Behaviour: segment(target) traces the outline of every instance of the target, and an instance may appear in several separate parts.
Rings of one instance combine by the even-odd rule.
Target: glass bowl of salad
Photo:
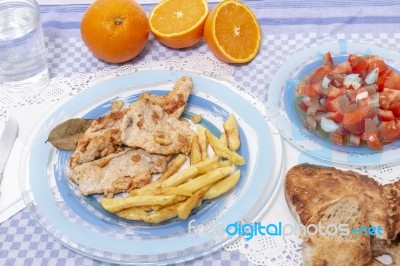
[[[294,54],[279,67],[271,81],[265,101],[275,124],[283,137],[301,151],[317,159],[332,163],[355,166],[373,166],[383,164],[394,164],[400,162],[400,75],[398,71],[400,67],[400,54],[373,44],[357,43],[341,40],[336,42],[310,47]]]

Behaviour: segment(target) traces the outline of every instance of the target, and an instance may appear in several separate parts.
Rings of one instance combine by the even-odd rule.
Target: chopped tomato
[[[353,110],[346,109],[348,110],[343,113],[343,127],[351,132],[356,134],[360,134],[364,132],[364,125],[363,121],[367,118],[369,111],[370,107],[368,98],[361,100],[358,102],[358,106]]]
[[[333,66],[333,62],[332,57],[330,52],[328,52],[325,54],[324,55],[322,59],[322,64],[324,65]]]
[[[308,107],[302,100],[299,104],[299,108],[304,112],[307,112]]]
[[[400,74],[397,72],[393,70],[389,70],[385,73],[385,77],[383,81],[383,87],[386,88],[398,90],[400,90]]]
[[[343,145],[343,135],[340,134],[335,132],[331,132],[329,136],[331,141],[335,144],[339,145]]]
[[[400,116],[400,95],[399,95],[398,96],[397,95],[391,103],[390,106],[389,110],[390,109],[395,117],[399,118]]]
[[[319,96],[319,85],[317,84],[302,84],[297,87],[297,94],[300,96],[317,97]]]
[[[378,117],[379,117],[381,121],[390,121],[394,120],[394,116],[392,111],[388,110],[390,111],[379,109],[378,112]]]
[[[318,69],[314,71],[310,78],[309,83],[317,83],[322,82],[323,78],[329,74],[332,70],[332,65],[325,65],[318,68]]]
[[[367,74],[368,63],[361,57],[354,55],[350,55],[349,57],[349,61],[352,68],[352,72],[360,75],[361,78],[365,78]]]
[[[305,97],[299,104],[299,109],[305,112],[306,116],[304,124],[310,131],[321,130],[329,133],[329,137],[332,142],[339,145],[347,144],[358,146],[365,141],[370,148],[381,150],[384,143],[400,140],[400,74],[388,66],[383,59],[375,55],[361,56],[350,54],[348,60],[336,65],[333,62],[331,54],[327,52],[322,59],[322,65],[315,70],[310,76],[304,79],[297,89],[299,95]],[[329,119],[330,128],[326,122],[322,118]],[[320,123],[325,126],[316,127]],[[370,74],[373,70],[376,73]]]
[[[361,56],[354,54],[349,54],[348,59],[348,60],[352,67],[356,66],[357,65],[361,62],[365,62],[365,58]]]
[[[341,89],[334,87],[333,88],[329,90],[328,97],[328,99],[334,99],[344,94],[345,94],[346,90],[345,88],[339,88]]]
[[[389,122],[383,121],[381,124],[380,137],[383,143],[388,143],[392,142],[398,139],[400,139],[400,128],[396,125],[395,121],[387,121]]]
[[[367,67],[367,73],[371,72],[372,71],[377,68],[379,69],[379,73],[384,73],[388,68],[387,64],[379,57],[375,55],[371,55],[366,57]]]
[[[325,117],[334,121],[337,123],[341,123],[343,120],[344,115],[342,111],[340,110],[335,111],[337,112],[328,112]]]
[[[350,64],[349,61],[345,61],[335,66],[330,73],[331,74],[348,74],[352,73],[352,69]]]
[[[346,95],[342,95],[336,98],[326,100],[326,108],[328,112],[335,112],[339,110],[343,112],[346,108],[346,107],[350,105],[350,102],[347,96]]]
[[[382,145],[379,139],[379,135],[378,130],[372,119],[368,118],[366,119],[365,120],[365,129],[364,136],[367,142],[367,144],[370,148],[375,149],[381,150],[382,149]]]
[[[390,110],[390,107],[392,103],[396,98],[396,97],[400,96],[400,91],[395,90],[386,88],[379,94],[379,100],[380,108],[384,110]]]

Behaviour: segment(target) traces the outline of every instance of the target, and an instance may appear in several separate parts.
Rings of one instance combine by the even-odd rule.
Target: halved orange
[[[216,57],[225,62],[232,63],[246,63],[252,60],[257,54],[260,48],[261,38],[261,33],[259,25],[255,16],[251,10],[244,4],[236,0],[226,0],[218,4],[210,13],[206,21],[204,32],[204,38],[209,48],[214,54]]]
[[[182,48],[189,47],[199,42],[203,35],[205,21],[209,12],[207,0],[163,0],[149,13],[149,20],[150,30],[161,43],[173,48]]]

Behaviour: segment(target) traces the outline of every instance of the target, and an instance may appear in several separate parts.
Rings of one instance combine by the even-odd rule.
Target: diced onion
[[[380,68],[376,68],[373,70],[366,76],[365,81],[366,83],[370,85],[371,84],[375,83],[378,77],[379,69]]]
[[[377,126],[379,126],[380,122],[380,121],[377,115],[376,115],[372,118],[372,122]]]
[[[333,120],[322,117],[321,120],[321,126],[322,130],[329,133],[331,132],[335,132],[339,127]]]
[[[370,107],[373,108],[380,108],[379,95],[379,93],[377,93],[373,94],[370,98]]]
[[[310,116],[314,116],[317,112],[318,110],[318,106],[314,105],[310,106],[307,110],[306,114]]]
[[[360,144],[360,136],[356,135],[351,133],[350,136],[349,141],[351,145],[355,146],[359,146]]]
[[[358,94],[357,93],[356,100],[357,101],[361,100],[367,98],[368,98],[368,93],[369,92],[365,91],[363,92],[362,92]]]
[[[326,75],[322,81],[322,88],[324,89],[328,89],[329,85],[331,81],[330,82],[329,77],[328,79]]]
[[[362,79],[359,76],[359,74],[349,74],[344,77],[344,81],[343,83],[346,88],[349,88],[351,85],[354,89],[358,89],[361,85],[362,83]]]
[[[307,96],[304,96],[302,100],[304,104],[308,107],[310,107],[312,105],[311,98]]]

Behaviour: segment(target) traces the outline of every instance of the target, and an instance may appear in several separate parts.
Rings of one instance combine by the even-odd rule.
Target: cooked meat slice
[[[102,193],[106,195],[129,191],[134,188],[140,187],[150,182],[152,174],[164,172],[171,157],[162,155],[150,154],[141,149],[132,149],[128,148],[123,151],[106,156],[100,159],[78,165],[68,173],[68,178],[78,185],[83,196]]]
[[[165,113],[179,119],[182,114],[186,105],[189,96],[191,92],[193,87],[193,83],[190,77],[181,77],[175,84],[171,92],[165,95],[161,96],[154,95],[149,93],[143,93],[141,96],[141,100],[145,100],[155,105],[161,106]]]
[[[124,144],[131,147],[139,147],[146,150],[147,152],[167,155],[181,153],[188,153],[190,150],[191,141],[195,134],[195,132],[191,129],[187,123],[181,121],[177,118],[166,113],[160,106],[152,104],[144,98],[141,99],[141,104],[137,104],[131,107],[127,114],[125,115],[121,124],[121,139]]]
[[[110,113],[94,121],[78,142],[77,147],[70,160],[70,168],[72,169],[77,165],[104,157],[115,152],[124,144],[121,140],[121,131],[133,122],[129,117],[124,118],[129,111],[130,117],[139,117],[135,121],[136,129],[141,130],[141,123],[146,123],[140,136],[146,138],[142,140],[132,141],[132,134],[125,135],[125,141],[132,147],[148,147],[155,143],[162,143],[163,149],[156,153],[169,155],[181,152],[187,152],[192,139],[193,133],[188,126],[177,120],[181,115],[184,109],[193,86],[192,80],[188,77],[182,77],[175,84],[171,92],[162,96],[153,95],[148,93],[143,93],[139,100],[130,105],[127,109]],[[150,119],[157,119],[157,115],[168,121],[162,125],[156,127],[148,119],[144,120],[144,110],[149,112],[154,109],[154,116]],[[154,135],[154,141],[148,143],[144,145],[149,139],[146,134]],[[153,153],[159,146],[148,149],[145,149]],[[172,141],[162,135],[168,136],[176,138]],[[176,131],[172,133],[168,132],[172,126]],[[123,119],[125,124],[121,126]],[[177,131],[182,130],[182,132]]]
[[[176,83],[171,92],[163,96],[157,96],[146,93],[143,94],[138,101],[131,105],[121,124],[121,139],[124,144],[131,147],[138,147],[144,149],[149,152],[166,155],[189,152],[192,139],[195,134],[190,128],[188,124],[183,122],[178,119],[181,115],[183,111],[193,86],[192,80],[187,77],[182,77]]]
[[[74,168],[76,165],[95,160],[104,157],[117,151],[121,144],[121,135],[120,126],[122,119],[126,112],[126,109],[121,111],[113,112],[99,118],[92,122],[91,126],[86,131],[78,142],[77,147],[70,159],[70,168]]]

